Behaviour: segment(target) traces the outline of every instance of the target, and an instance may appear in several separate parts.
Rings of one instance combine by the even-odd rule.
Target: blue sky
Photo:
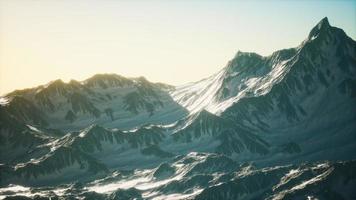
[[[199,80],[220,70],[235,54],[238,50],[255,52],[266,56],[277,50],[297,46],[305,39],[313,26],[326,16],[332,26],[341,27],[351,38],[356,39],[356,1],[329,0],[321,1],[223,1],[203,0],[187,1],[126,1],[102,0],[74,1],[64,0],[60,1],[48,0],[25,1],[17,0],[0,0],[0,95],[15,89],[35,86],[59,78],[65,81],[72,79],[82,80],[98,73],[115,73],[127,76],[144,76],[150,80],[177,85]]]

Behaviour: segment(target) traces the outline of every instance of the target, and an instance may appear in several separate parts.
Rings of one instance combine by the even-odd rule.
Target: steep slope
[[[193,113],[197,112],[202,109],[205,109],[213,113],[219,114],[236,102],[243,98],[254,96],[260,96],[268,93],[272,86],[280,81],[288,71],[288,67],[285,66],[288,60],[292,58],[296,53],[296,49],[288,49],[284,50],[278,51],[267,57],[263,57],[254,53],[247,53],[239,51],[233,59],[229,61],[226,67],[216,74],[208,78],[198,82],[185,85],[179,87],[175,90],[171,92],[172,98]]]
[[[260,154],[267,154],[269,145],[259,137],[253,134],[253,129],[250,129],[237,125],[231,121],[220,117],[208,112],[208,111],[203,110],[190,116],[185,119],[178,121],[173,132],[173,137],[176,142],[186,142],[188,147],[192,144],[188,151],[199,151],[216,152],[228,155],[239,154],[247,151],[248,152]]]

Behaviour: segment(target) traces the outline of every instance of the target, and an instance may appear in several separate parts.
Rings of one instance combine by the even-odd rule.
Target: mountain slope
[[[266,141],[272,141],[276,145],[282,145],[288,142],[294,142],[299,144],[303,152],[312,158],[312,153],[323,152],[324,156],[317,155],[312,159],[341,159],[338,155],[342,154],[345,158],[353,158],[352,153],[355,149],[356,111],[355,98],[353,94],[356,86],[349,83],[356,81],[356,42],[351,39],[340,29],[330,26],[327,19],[323,19],[317,26],[313,28],[308,37],[298,49],[298,53],[287,63],[288,72],[278,84],[273,85],[268,93],[262,96],[255,96],[242,99],[225,110],[221,115],[242,124],[259,129],[256,134],[265,136]]]
[[[356,66],[356,42],[347,36],[342,29],[330,26],[328,19],[324,17],[311,31],[306,40],[296,48],[280,50],[266,57],[251,53],[238,52],[235,58],[229,62],[227,66],[218,73],[199,82],[179,87],[171,93],[173,98],[192,113],[205,109],[240,126],[253,129],[253,133],[259,136],[274,147],[270,150],[275,154],[282,152],[297,152],[308,155],[310,159],[337,159],[341,153],[344,159],[353,158],[352,152],[356,150],[355,140],[356,120],[355,88]],[[296,158],[286,159],[287,163]]]
[[[113,74],[99,74],[82,82],[72,80],[68,83],[58,80],[51,82],[46,85],[34,88],[17,91],[8,94],[2,98],[6,103],[2,105],[16,112],[14,116],[20,120],[32,124],[41,124],[56,129],[65,131],[78,130],[94,123],[116,128],[129,129],[147,123],[170,123],[186,115],[186,110],[172,100],[167,91],[173,87],[159,83],[152,83],[148,81],[143,77],[130,79]]]
[[[13,185],[0,189],[0,197],[9,196],[15,198],[31,199],[51,197],[53,199],[59,198],[86,199],[102,199],[109,200],[114,198],[131,199],[267,199],[354,199],[356,195],[354,188],[356,184],[355,167],[355,161],[339,162],[332,163],[328,162],[308,163],[297,166],[292,165],[258,168],[252,165],[239,165],[227,157],[215,154],[191,153],[185,156],[178,157],[172,162],[162,164],[155,168],[131,171],[116,171],[107,176],[88,183],[84,187],[81,183],[65,184],[54,187],[39,187],[35,190],[25,187]]]

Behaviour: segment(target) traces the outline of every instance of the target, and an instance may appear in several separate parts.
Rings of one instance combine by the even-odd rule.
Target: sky
[[[118,0],[60,0],[0,0],[0,96],[13,90],[37,86],[59,78],[66,82],[72,79],[83,80],[97,73],[114,73],[129,77],[143,76],[152,81],[178,85],[202,79],[219,71],[232,59],[238,50],[257,53],[266,56],[277,50],[297,46],[306,38],[310,30],[324,17],[328,17],[330,24],[343,29],[351,38],[356,39],[356,0],[292,1],[271,1],[196,0],[192,1],[184,0],[177,1],[141,0],[122,1]]]

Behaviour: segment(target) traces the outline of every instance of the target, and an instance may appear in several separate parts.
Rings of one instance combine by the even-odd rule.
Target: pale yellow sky
[[[299,3],[284,3],[280,1],[271,1],[267,3],[252,2],[214,1],[119,1],[107,0],[103,1],[35,0],[0,0],[0,95],[13,90],[36,86],[59,78],[65,81],[72,79],[82,80],[98,73],[116,73],[128,77],[145,76],[148,80],[176,85],[198,80],[219,71],[238,50],[256,52],[266,56],[278,49],[297,46],[307,35],[309,31],[321,18],[328,16],[331,24],[342,28],[353,38],[356,34],[355,27],[349,24],[355,24],[355,3],[346,0],[337,5],[318,1]],[[304,10],[304,15],[300,17],[300,10]],[[316,7],[321,11],[315,13]]]

